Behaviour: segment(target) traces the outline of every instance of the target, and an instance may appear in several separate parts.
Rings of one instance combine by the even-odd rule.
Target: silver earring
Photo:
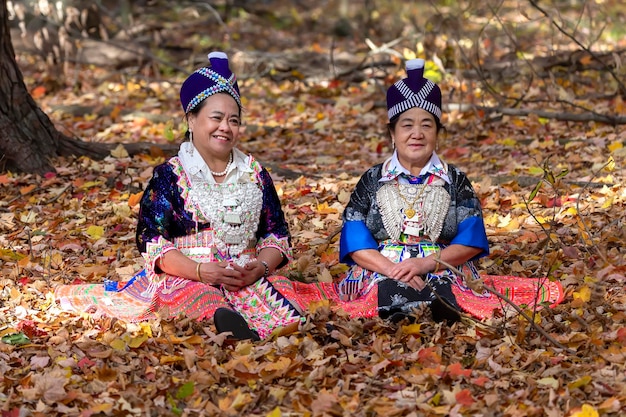
[[[192,145],[188,148],[188,152],[190,156],[193,156],[194,152],[193,138],[193,134],[192,131],[189,131],[189,137],[190,145]]]

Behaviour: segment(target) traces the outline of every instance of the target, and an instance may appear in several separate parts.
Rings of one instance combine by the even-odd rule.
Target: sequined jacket
[[[197,212],[190,212],[184,207],[189,196],[190,182],[178,157],[174,157],[154,169],[153,175],[144,192],[140,205],[136,235],[136,244],[145,260],[149,270],[154,268],[155,261],[166,252],[176,248],[174,242],[176,238],[192,235],[211,228],[211,224]],[[284,256],[283,265],[292,259],[291,238],[278,195],[268,171],[250,156],[249,160],[252,171],[252,181],[256,183],[262,191],[263,197],[259,223],[256,233],[257,242],[256,247],[257,252],[266,247],[273,247],[281,251]]]

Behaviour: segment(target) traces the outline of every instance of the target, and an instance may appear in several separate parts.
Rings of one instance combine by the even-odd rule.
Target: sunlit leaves
[[[570,417],[599,417],[599,413],[598,412],[595,408],[588,404],[583,404],[583,405],[580,410],[570,414]]]
[[[59,311],[51,291],[62,283],[128,279],[144,265],[134,245],[136,215],[142,192],[155,166],[167,158],[163,150],[130,157],[118,147],[102,162],[84,158],[55,160],[58,173],[40,178],[12,173],[0,173],[0,319],[3,416],[30,412],[45,415],[249,415],[277,417],[295,415],[473,415],[484,414],[574,416],[619,415],[625,406],[617,380],[625,362],[624,292],[623,206],[626,196],[623,185],[624,127],[569,123],[537,116],[496,118],[482,109],[454,110],[456,103],[484,103],[486,95],[479,85],[460,82],[452,71],[442,72],[421,41],[403,51],[405,58],[426,57],[426,76],[441,81],[447,134],[440,137],[439,155],[467,172],[480,197],[492,253],[478,263],[484,271],[560,280],[566,288],[565,304],[531,316],[540,325],[575,354],[554,347],[512,312],[483,324],[467,320],[451,328],[433,323],[427,308],[416,311],[417,322],[392,325],[378,319],[348,320],[326,300],[313,303],[301,329],[260,343],[230,342],[216,332],[209,318],[199,322],[185,318],[129,324],[88,314],[68,315]],[[391,155],[391,145],[385,133],[384,89],[404,73],[403,62],[394,56],[393,68],[377,65],[361,73],[358,83],[338,79],[301,81],[304,71],[290,72],[294,79],[276,82],[260,77],[238,79],[243,93],[245,134],[240,143],[242,150],[252,153],[269,169],[278,188],[292,235],[296,259],[282,272],[294,280],[330,282],[340,278],[349,267],[337,261],[341,215],[360,174]],[[84,94],[73,97],[73,90],[33,88],[35,98],[47,109],[66,103],[81,103],[87,113],[50,112],[51,118],[62,130],[92,141],[177,143],[186,129],[177,98],[179,79],[146,76],[138,71],[120,77],[99,67],[78,70]],[[243,51],[246,37],[273,41],[270,24],[261,29],[251,17],[224,23]],[[557,80],[554,96],[569,99],[571,82],[590,98],[596,93],[573,72],[568,80]],[[317,39],[307,44],[312,52],[333,55],[362,52],[357,47],[336,43],[333,52]],[[184,48],[219,44],[220,40],[179,31]],[[461,44],[490,48],[496,57],[502,57],[497,38],[461,38]],[[544,90],[530,87],[527,97],[549,107]],[[518,96],[524,83],[516,81],[506,95]],[[370,13],[386,20],[390,12],[380,8]],[[619,96],[612,101],[617,115],[624,106]],[[323,17],[315,16],[316,24],[324,25]],[[38,72],[27,77],[49,77]],[[584,106],[597,105],[592,97]]]

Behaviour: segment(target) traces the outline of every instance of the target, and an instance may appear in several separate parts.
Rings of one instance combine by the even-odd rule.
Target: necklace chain
[[[233,162],[233,153],[231,152],[230,154],[229,161],[224,170],[220,172],[216,172],[210,169],[211,174],[215,177],[221,177],[227,174],[230,169]]]
[[[427,185],[425,180],[422,186],[416,197],[411,201],[407,200],[402,194],[399,184],[397,182],[398,190],[398,194],[403,201],[406,205],[406,209],[404,212],[405,216],[410,219],[414,217],[416,213],[414,206],[421,196],[425,189]]]

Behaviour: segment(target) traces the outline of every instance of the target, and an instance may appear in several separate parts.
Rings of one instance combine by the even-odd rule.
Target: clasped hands
[[[210,262],[202,263],[198,268],[198,277],[200,282],[212,285],[220,286],[229,291],[237,291],[255,282],[264,274],[265,268],[261,262],[255,260],[242,267],[234,263],[225,261],[221,262]]]
[[[421,277],[426,275],[430,271],[427,259],[425,258],[409,258],[391,266],[388,272],[387,276],[391,278],[405,283],[419,291],[421,291],[426,287],[426,283]]]

